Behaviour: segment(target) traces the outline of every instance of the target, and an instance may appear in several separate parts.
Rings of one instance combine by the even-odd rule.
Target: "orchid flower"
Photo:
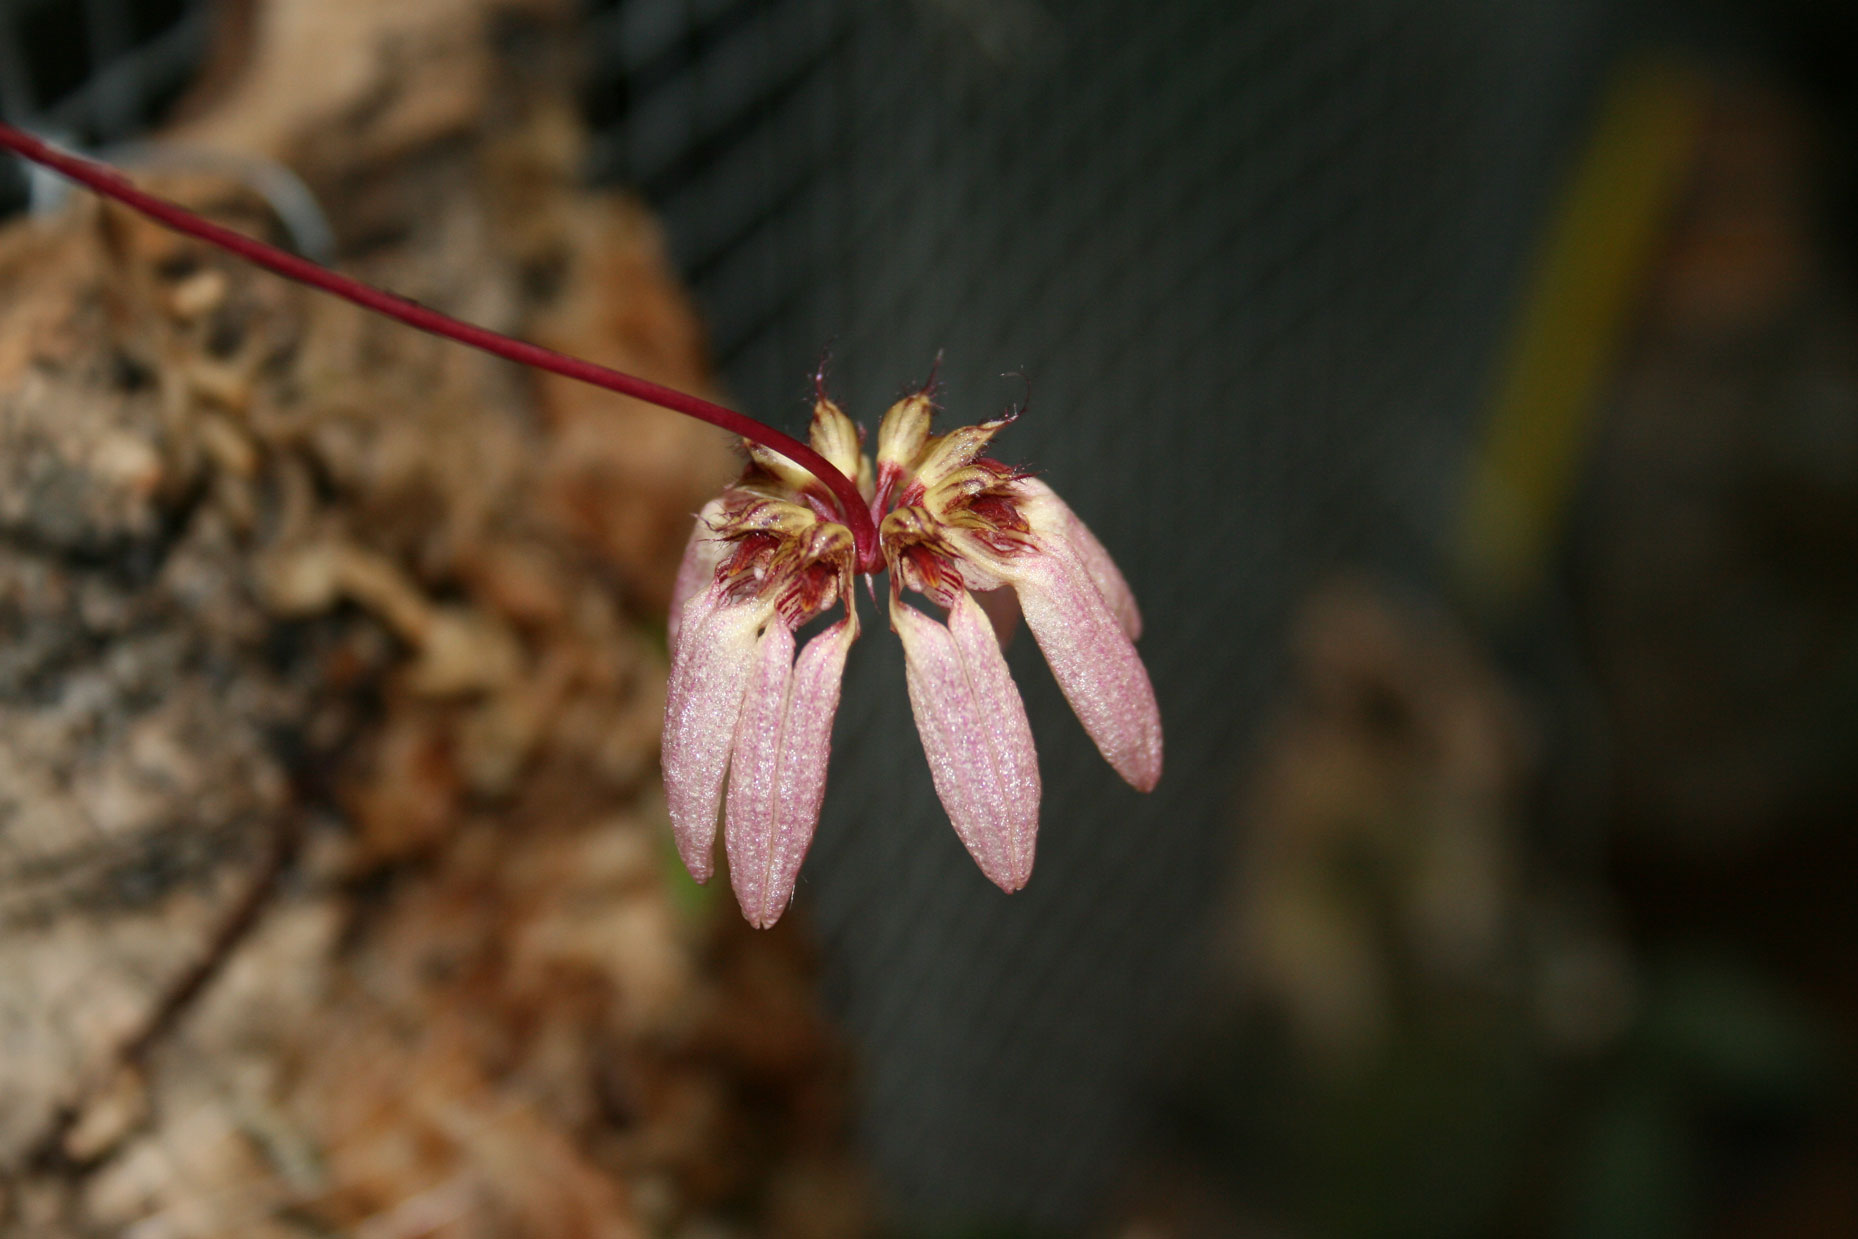
[[[959,837],[986,876],[1008,893],[1024,887],[1033,866],[1041,789],[1035,746],[1022,701],[977,593],[1010,587],[1066,698],[1110,765],[1138,791],[1152,790],[1161,772],[1162,742],[1154,692],[1133,644],[1142,623],[1132,594],[1104,547],[1047,485],[981,454],[1013,415],[934,436],[928,391],[908,395],[889,408],[879,429],[875,469],[856,426],[821,390],[811,419],[811,448],[855,483],[868,508],[888,576],[890,624],[903,643],[909,699],[937,792]],[[734,888],[745,915],[755,926],[771,926],[786,908],[818,820],[844,662],[859,631],[851,585],[860,560],[833,491],[780,453],[751,442],[747,472],[700,513],[677,577],[669,625],[672,656],[662,754],[669,810],[680,854],[698,882],[709,880],[719,815]],[[809,640],[795,659],[795,632],[838,605],[844,614]],[[944,611],[943,621],[905,599],[906,590]]]
[[[980,454],[1013,415],[932,437],[928,390],[898,400],[882,419],[875,470],[854,424],[819,390],[808,444],[700,397],[470,324],[249,237],[138,188],[113,169],[56,148],[0,122],[0,146],[180,233],[398,322],[486,353],[620,393],[745,436],[751,463],[741,479],[703,509],[679,569],[669,623],[672,659],[662,751],[670,814],[681,856],[699,882],[709,879],[718,815],[722,812],[733,884],[747,918],[761,928],[775,923],[788,903],[818,820],[844,662],[858,630],[852,576],[888,569],[891,625],[904,644],[908,693],[937,791],[956,831],[987,877],[1009,893],[1024,886],[1032,869],[1041,787],[1025,709],[975,593],[1010,587],[1065,696],[1108,761],[1136,789],[1148,792],[1161,775],[1162,741],[1153,690],[1134,648],[1141,618],[1127,585],[1104,548],[1048,486]],[[795,632],[836,605],[844,614],[795,653]],[[946,611],[942,622],[903,599],[906,589]]]

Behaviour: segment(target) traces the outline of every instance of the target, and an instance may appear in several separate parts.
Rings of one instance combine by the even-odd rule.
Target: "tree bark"
[[[848,1235],[863,1226],[857,1173],[844,1145],[839,1056],[812,1003],[810,966],[795,934],[746,931],[726,897],[690,885],[669,846],[655,761],[662,700],[662,607],[692,512],[732,468],[724,436],[653,409],[526,374],[285,283],[93,201],[76,197],[65,211],[0,232],[0,1231],[12,1234],[594,1236],[669,1233],[725,1217],[757,1234]],[[289,166],[324,204],[344,267],[450,312],[688,389],[708,386],[700,335],[647,212],[622,196],[577,190],[568,6],[531,0],[281,0],[253,7],[141,181],[220,220],[279,239],[286,231],[245,168]]]

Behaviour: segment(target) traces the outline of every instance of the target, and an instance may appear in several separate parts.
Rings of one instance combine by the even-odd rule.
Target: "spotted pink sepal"
[[[907,690],[936,790],[960,838],[987,878],[1009,893],[1024,887],[1033,868],[1041,787],[1035,749],[1023,703],[1009,673],[991,625],[972,596],[963,590],[954,599],[946,627],[902,601],[893,601],[890,615],[905,649]]]
[[[667,806],[680,856],[697,882],[707,882],[713,871],[712,851],[734,736],[745,693],[756,669],[763,624],[771,624],[772,608],[758,598],[732,599],[722,583],[713,583],[692,596],[683,610],[667,688],[667,705],[661,760],[666,782]]]
[[[787,907],[819,817],[824,794],[832,730],[846,657],[857,631],[851,620],[842,620],[809,640],[795,665],[793,633],[777,621],[762,641],[755,672],[745,695],[734,738],[726,808],[725,842],[732,884],[746,919],[758,928],[772,927]]]
[[[1162,768],[1163,746],[1158,707],[1148,674],[1127,633],[1141,621],[1121,576],[1089,531],[1047,490],[1047,498],[1021,507],[1031,527],[1032,548],[1028,552],[995,559],[989,566],[1015,588],[1024,618],[1066,698],[1107,761],[1132,787],[1147,793],[1158,783]]]

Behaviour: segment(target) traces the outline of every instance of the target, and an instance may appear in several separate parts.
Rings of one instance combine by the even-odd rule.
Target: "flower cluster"
[[[821,392],[810,424],[811,447],[854,482],[870,508],[890,586],[889,621],[903,643],[909,697],[937,791],[957,833],[986,876],[1009,893],[1025,885],[1033,864],[1041,784],[1030,726],[991,623],[974,594],[1009,588],[1070,704],[1110,764],[1137,790],[1153,789],[1163,763],[1159,715],[1149,678],[1132,644],[1142,623],[1134,599],[1108,553],[1069,508],[1043,483],[981,454],[1012,415],[932,436],[933,405],[926,390],[896,402],[881,421],[874,466],[852,421]],[[678,574],[669,624],[672,655],[663,750],[669,810],[681,856],[697,881],[709,879],[719,813],[733,885],[744,913],[757,927],[774,924],[787,905],[819,815],[844,662],[859,629],[852,589],[858,555],[833,493],[812,475],[772,450],[750,443],[745,475],[702,510]],[[795,654],[795,631],[837,606],[844,612]],[[908,590],[946,612],[944,623],[904,599]]]

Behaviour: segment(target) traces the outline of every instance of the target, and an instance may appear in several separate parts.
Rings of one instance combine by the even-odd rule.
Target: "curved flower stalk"
[[[821,392],[813,411],[811,447],[856,483],[867,504],[890,585],[889,620],[903,643],[908,693],[936,790],[961,840],[987,877],[1009,893],[1024,886],[1033,867],[1041,790],[1036,753],[1024,706],[976,593],[1010,587],[1061,688],[1105,758],[1132,786],[1148,792],[1161,776],[1162,740],[1153,688],[1131,642],[1140,634],[1140,613],[1125,581],[1100,543],[1047,485],[981,454],[1013,415],[933,436],[927,391],[897,401],[881,421],[874,468],[856,426]],[[858,629],[850,582],[859,566],[852,538],[831,494],[810,474],[769,449],[751,443],[746,474],[701,512],[678,575],[669,624],[672,654],[663,755],[670,811],[681,855],[695,878],[709,879],[719,812],[734,888],[749,921],[768,927],[784,912],[818,819],[844,660]],[[813,637],[794,660],[795,630],[841,604],[844,616]],[[943,610],[940,620],[905,598],[906,591]]]
[[[709,879],[718,812],[723,812],[733,883],[748,919],[765,928],[784,911],[817,821],[845,657],[858,632],[850,578],[888,569],[891,624],[904,643],[908,691],[937,790],[961,839],[989,878],[1009,892],[1024,886],[1032,868],[1040,791],[1035,751],[1021,701],[974,593],[1010,586],[1064,693],[1107,760],[1133,787],[1150,791],[1160,776],[1162,745],[1154,693],[1132,645],[1141,623],[1132,595],[1103,547],[1047,486],[979,454],[1012,416],[931,437],[932,404],[926,391],[899,400],[882,419],[875,472],[857,428],[820,391],[809,445],[707,400],[464,322],[231,230],[136,187],[112,168],[62,151],[0,122],[0,148],[42,165],[179,233],[401,323],[503,358],[625,394],[745,436],[751,461],[745,476],[704,509],[679,570],[669,626],[673,654],[663,751],[669,806],[681,854],[698,881]],[[796,630],[837,604],[845,613],[794,657]],[[943,623],[902,600],[907,588],[946,610]]]

